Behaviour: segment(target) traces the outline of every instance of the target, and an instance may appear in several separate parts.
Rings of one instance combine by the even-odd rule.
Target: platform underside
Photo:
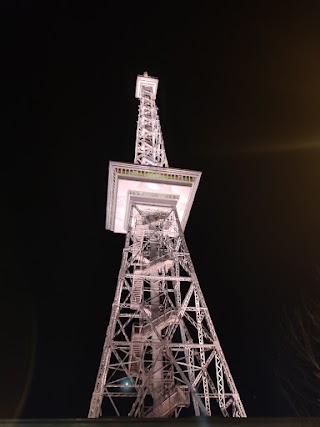
[[[114,162],[110,162],[109,168],[108,193],[106,215],[106,228],[117,233],[126,233],[128,226],[128,217],[132,202],[139,200],[150,205],[165,206],[172,205],[176,207],[183,231],[186,225],[202,172],[170,168],[156,167]]]

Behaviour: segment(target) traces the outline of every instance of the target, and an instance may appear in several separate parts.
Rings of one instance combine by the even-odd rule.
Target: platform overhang
[[[138,75],[137,77],[135,94],[136,98],[141,98],[141,94],[142,86],[148,87],[151,88],[154,99],[156,99],[157,92],[158,86],[158,79],[154,77],[148,76],[147,74],[145,75]]]
[[[133,202],[140,201],[151,206],[175,206],[181,223],[183,231],[186,225],[201,176],[201,172],[182,169],[146,166],[135,164],[115,162],[110,161],[109,166],[108,191],[106,213],[106,229],[110,230],[116,233],[127,233],[127,228],[130,208]]]

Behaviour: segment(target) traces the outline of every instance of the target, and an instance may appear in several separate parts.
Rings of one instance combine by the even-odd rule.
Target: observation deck
[[[184,231],[201,177],[201,172],[183,169],[157,167],[126,163],[115,162],[111,161],[109,165],[108,189],[106,211],[106,229],[110,230],[116,233],[121,233],[126,234],[128,230],[128,224],[132,203],[137,203],[143,205],[147,205],[150,210],[153,206],[158,212],[161,207],[175,206],[178,214],[182,229]]]

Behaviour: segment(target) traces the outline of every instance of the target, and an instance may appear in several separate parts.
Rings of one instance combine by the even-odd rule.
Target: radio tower
[[[140,99],[137,127],[134,164],[110,162],[108,186],[106,228],[116,233],[126,234],[120,270],[109,324],[88,417],[93,418],[113,413],[123,416],[152,418],[185,415],[207,416],[220,411],[224,417],[247,417],[220,344],[194,269],[184,237],[184,231],[202,172],[168,167],[157,109],[155,102],[159,80],[145,74],[136,78],[136,97]]]

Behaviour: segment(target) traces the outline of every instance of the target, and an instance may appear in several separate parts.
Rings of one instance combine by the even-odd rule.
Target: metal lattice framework
[[[138,164],[156,166],[168,167],[168,163],[164,147],[164,143],[158,113],[158,109],[155,102],[155,95],[151,86],[141,86],[140,100],[139,113],[137,126],[134,164]]]
[[[96,418],[103,414],[114,414],[148,418],[187,415],[209,415],[219,411],[226,417],[246,417],[245,412],[220,344],[196,275],[186,243],[178,214],[174,203],[164,203],[160,197],[157,201],[142,197],[138,200],[133,200],[130,206],[126,237],[116,291],[97,378],[89,411],[89,418]],[[145,165],[152,160],[158,166],[167,164],[159,123],[154,102],[146,107],[144,98],[149,92],[154,98],[154,92],[143,85],[140,92],[141,102],[138,125],[135,162]],[[142,131],[147,107],[154,118],[153,151],[146,150],[146,135]]]

